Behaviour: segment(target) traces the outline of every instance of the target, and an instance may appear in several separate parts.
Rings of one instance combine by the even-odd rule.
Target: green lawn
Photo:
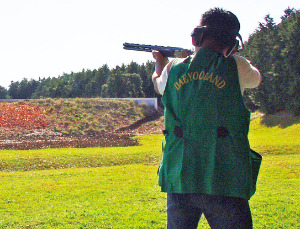
[[[0,151],[0,171],[27,171],[49,169],[78,168],[87,167],[95,167],[110,166],[145,163],[159,163],[161,156],[161,143],[162,137],[158,135],[154,135],[152,136],[144,136],[139,139],[140,146],[127,147],[87,148],[63,148],[35,150],[4,150]]]
[[[0,191],[1,195],[0,208],[1,219],[0,220],[0,227],[5,228],[163,228],[165,215],[165,195],[159,192],[159,188],[156,184],[156,167],[152,165],[137,165],[114,166],[110,167],[67,169],[2,173]]]
[[[165,228],[166,222],[166,195],[160,192],[157,183],[157,165],[161,156],[161,135],[138,137],[141,146],[129,147],[107,148],[65,149],[56,149],[21,151],[0,151],[0,165],[2,172],[0,172],[0,228],[161,228]],[[299,205],[299,166],[300,162],[299,151],[299,124],[283,128],[277,126],[269,127],[262,126],[257,119],[251,123],[250,139],[252,148],[262,153],[264,157],[258,181],[257,192],[250,201],[252,209],[254,224],[254,228],[300,228]],[[203,217],[198,228],[209,228]]]
[[[261,125],[261,119],[256,119],[251,122],[249,136],[251,147],[259,152],[264,155],[273,155],[300,154],[300,123],[286,127],[282,127],[279,125],[271,126]]]

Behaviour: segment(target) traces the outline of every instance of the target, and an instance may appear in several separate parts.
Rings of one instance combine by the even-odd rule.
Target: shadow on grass
[[[281,128],[286,128],[295,124],[299,124],[300,122],[300,116],[294,116],[294,115],[287,112],[279,112],[281,113],[270,115],[264,115],[261,119],[261,124],[266,126],[271,127],[277,126]]]
[[[157,110],[153,110],[151,114],[146,116],[146,117],[139,120],[128,126],[117,129],[116,132],[120,132],[128,130],[132,130],[135,129],[148,122],[153,121],[159,119],[162,115],[163,117],[163,111]]]

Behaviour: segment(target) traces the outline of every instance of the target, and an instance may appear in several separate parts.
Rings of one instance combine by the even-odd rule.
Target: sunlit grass
[[[157,167],[161,157],[161,135],[136,137],[141,145],[132,147],[92,148],[75,149],[71,148],[21,151],[9,150],[0,151],[0,165],[2,169],[0,173],[0,228],[92,228],[166,228],[166,195],[160,192],[157,182]],[[250,201],[253,216],[254,228],[300,228],[299,211],[300,188],[299,175],[300,156],[299,145],[299,124],[287,126],[283,128],[277,125],[270,126],[262,125],[259,118],[251,122],[250,136],[251,146],[258,152],[263,154],[263,160],[261,170],[258,178],[257,191]],[[200,221],[199,228],[209,228],[204,216]]]
[[[20,172],[2,172],[0,177],[1,181],[0,190],[1,195],[0,206],[0,227],[3,228],[163,228],[165,223],[165,194],[159,192],[156,180],[156,173],[157,167],[152,165],[127,165],[125,166],[114,166],[110,167],[52,170]]]
[[[1,182],[0,187],[1,198],[0,203],[0,228],[7,228],[165,228],[166,220],[166,195],[158,190],[156,172],[158,166],[150,165],[136,164],[131,165],[90,168],[63,169],[19,172],[1,172],[0,178]],[[258,183],[257,192],[250,202],[252,209],[254,224],[255,228],[299,228],[299,172],[298,168],[300,161],[299,155],[275,155],[273,156],[265,156]],[[209,228],[204,216],[200,223],[199,228]]]
[[[144,136],[138,137],[141,145],[130,147],[112,147],[102,148],[98,147],[92,148],[61,148],[37,150],[4,150],[0,151],[0,170],[5,171],[22,171],[37,170],[50,169],[73,168],[91,167],[110,166],[144,163],[159,163],[161,156],[161,142],[162,136],[158,135],[154,135],[152,136]]]
[[[300,162],[300,153],[292,155],[287,154],[279,155],[265,156],[259,176],[257,192],[251,200],[252,211],[254,216],[254,222],[255,228],[300,228],[300,220],[299,216],[300,208],[300,188],[300,172],[299,168]]]
[[[274,154],[272,155],[279,154],[299,154],[300,150],[300,123],[296,124],[283,128],[278,125],[272,126],[268,126],[261,123],[263,119],[259,118],[261,119],[256,119],[251,122],[250,130],[249,135],[250,143],[252,148],[258,151],[262,154],[269,154],[267,155]]]

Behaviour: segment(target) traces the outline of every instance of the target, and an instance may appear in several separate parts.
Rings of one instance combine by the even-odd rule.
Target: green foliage
[[[6,99],[8,95],[8,93],[7,89],[1,86],[0,87],[0,99]]]
[[[151,79],[152,74],[154,70],[154,63],[150,62],[140,65],[132,61],[128,66],[123,65],[114,67],[111,71],[105,63],[100,69],[88,70],[83,69],[81,72],[76,73],[72,72],[70,74],[64,73],[62,76],[50,78],[51,77],[40,79],[39,81],[23,79],[21,82],[11,82],[8,92],[9,97],[13,99],[27,99],[31,98],[35,99],[42,98],[81,98],[85,97],[90,98],[96,97],[111,98],[119,98],[132,97],[136,98],[151,97],[155,97],[155,95]],[[6,91],[0,88],[0,98],[6,96],[1,93]]]
[[[273,114],[280,111],[287,110],[293,111],[296,115],[300,114],[300,104],[299,100],[300,92],[300,22],[300,11],[298,10],[287,8],[281,22],[277,26],[269,14],[265,18],[265,23],[260,23],[258,28],[255,33],[250,36],[249,40],[245,44],[245,48],[242,54],[251,60],[254,65],[259,69],[263,77],[263,81],[258,89],[252,90],[246,92],[246,101],[247,105],[254,108],[259,107],[261,111],[267,114]]]
[[[20,82],[11,82],[11,83],[8,90],[8,94],[10,98],[18,98],[27,99],[31,98],[31,97],[37,88],[40,82],[32,79],[29,81],[25,78]]]

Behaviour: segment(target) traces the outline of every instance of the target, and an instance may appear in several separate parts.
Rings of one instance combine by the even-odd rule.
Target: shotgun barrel
[[[151,52],[155,50],[161,52],[163,56],[167,57],[184,58],[194,53],[192,50],[186,49],[179,47],[163,46],[153,45],[137,44],[133,43],[129,43],[125,42],[123,45],[123,49],[130,50],[138,51]]]

